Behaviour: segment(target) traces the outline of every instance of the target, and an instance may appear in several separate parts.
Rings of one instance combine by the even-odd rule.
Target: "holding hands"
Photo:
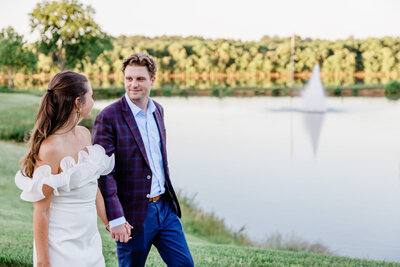
[[[111,227],[107,226],[107,231],[108,229],[111,233],[111,236],[115,241],[120,242],[126,243],[131,239],[133,238],[129,235],[131,235],[131,231],[133,228],[128,222],[124,222],[126,223],[110,228]]]

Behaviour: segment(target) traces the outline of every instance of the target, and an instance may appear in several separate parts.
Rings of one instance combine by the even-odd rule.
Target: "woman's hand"
[[[133,238],[131,236],[131,230],[134,228],[127,222],[125,222],[125,226],[124,224],[126,230],[129,237],[129,239]]]
[[[127,243],[131,238],[128,234],[125,224],[122,224],[111,228],[111,236],[114,240],[118,242]]]
[[[37,267],[51,267],[50,262],[49,260],[45,261],[47,260],[43,261],[38,261],[37,263]]]

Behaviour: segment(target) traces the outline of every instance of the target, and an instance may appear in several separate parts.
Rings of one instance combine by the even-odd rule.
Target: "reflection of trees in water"
[[[394,79],[393,77],[367,77],[364,79],[364,83],[369,84],[385,84]]]
[[[334,77],[323,77],[321,78],[324,85],[327,86],[336,86],[334,85],[341,86],[345,86],[355,84],[355,77],[351,76],[346,76],[342,77],[336,76],[332,76]]]
[[[90,79],[90,80],[92,87],[96,88],[97,87],[101,87],[106,88],[111,87],[118,86],[122,87],[123,85],[123,80],[121,79],[120,81],[113,78],[108,78],[100,79],[96,78],[98,79]]]
[[[185,78],[185,79],[158,77],[154,85],[154,88],[160,88],[164,87],[175,88],[191,88],[202,89],[220,87],[230,87],[234,88],[239,87],[249,87],[266,88],[276,86],[285,86],[289,87],[291,82],[289,77],[276,78],[272,77],[259,78],[255,77],[222,77],[216,77],[205,79],[200,78],[196,79],[192,78]],[[325,86],[329,86],[340,85],[345,86],[355,84],[385,84],[394,78],[387,77],[373,77],[357,78],[352,76],[336,77],[329,77],[322,77],[322,81]],[[15,88],[38,89],[46,89],[51,75],[41,76],[30,76],[28,75],[23,78],[18,76],[14,78]],[[101,78],[99,77],[89,77],[93,88],[100,87],[106,88],[109,87],[123,87],[123,79],[121,74],[118,78],[108,77]],[[309,77],[296,77],[293,84],[297,87],[302,87]],[[3,76],[0,80],[0,86],[7,85],[7,78]]]

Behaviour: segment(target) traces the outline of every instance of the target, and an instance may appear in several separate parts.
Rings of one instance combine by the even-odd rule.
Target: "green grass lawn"
[[[18,93],[0,93],[0,140],[10,140],[19,142],[23,142],[28,136],[31,129],[33,128],[34,122],[41,98],[40,96]],[[97,110],[92,110],[92,116],[84,119],[80,124],[90,129],[91,129],[95,118],[99,111]]]
[[[0,93],[0,139],[7,140],[23,141],[24,138],[33,126],[35,117],[39,104],[40,98],[36,96],[23,94],[8,94]]]
[[[365,260],[318,254],[269,250],[253,247],[243,234],[231,232],[218,217],[213,214],[201,211],[190,199],[183,197],[181,201],[183,216],[182,220],[188,241],[196,266],[400,266],[400,264]],[[20,192],[14,183],[14,176],[18,169],[20,160],[26,152],[26,146],[20,143],[0,142],[0,266],[32,266],[33,241],[32,218],[32,204],[19,199]],[[11,129],[17,125],[24,125],[28,131],[36,112],[40,98],[35,96],[20,94],[0,94],[0,129]],[[100,222],[99,227],[103,242],[103,251],[107,266],[117,266],[115,244]],[[147,266],[165,266],[157,252],[153,247],[147,262]]]
[[[33,241],[32,218],[32,204],[19,199],[20,190],[14,185],[14,176],[19,166],[19,160],[27,150],[24,145],[0,142],[0,248],[0,266],[32,266]],[[186,233],[188,241],[196,266],[400,266],[400,264],[372,261],[308,253],[290,252],[269,250],[246,246],[222,244],[215,244],[207,237],[196,236],[190,233]],[[117,266],[115,243],[110,237],[108,232],[104,230],[100,222],[99,227],[103,242],[103,252],[105,256],[107,266]],[[160,266],[164,265],[157,251],[153,248],[150,253],[147,266]],[[191,215],[183,213],[184,218],[190,219]]]

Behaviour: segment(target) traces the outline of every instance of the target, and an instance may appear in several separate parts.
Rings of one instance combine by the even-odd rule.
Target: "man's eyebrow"
[[[145,76],[143,75],[136,75],[138,76],[132,75],[133,76],[129,75],[125,75],[125,78],[145,78]]]

